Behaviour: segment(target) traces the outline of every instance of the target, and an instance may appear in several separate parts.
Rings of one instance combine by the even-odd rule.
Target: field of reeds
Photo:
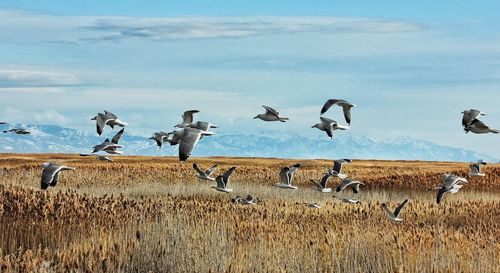
[[[345,204],[330,193],[321,193],[313,189],[308,179],[319,179],[332,163],[328,160],[297,160],[234,158],[192,158],[188,163],[180,164],[175,157],[115,157],[115,163],[97,161],[93,158],[65,155],[1,154],[0,159],[0,273],[15,272],[500,272],[500,164],[490,164],[483,168],[485,178],[468,178],[468,164],[462,163],[403,161],[357,161],[345,166],[344,172],[366,184],[357,196],[359,204]],[[210,189],[213,183],[196,179],[192,166],[193,161],[205,167],[218,164],[217,175],[234,166],[238,167],[229,184],[235,193],[227,194]],[[469,181],[458,194],[448,195],[439,206],[435,201],[435,192],[426,189],[439,185],[444,172],[467,177]],[[77,167],[74,171],[62,172],[58,186],[45,191],[40,190],[41,163],[47,161]],[[299,162],[303,164],[294,181],[299,190],[282,190],[271,186],[277,182],[279,169]],[[398,223],[388,221],[379,205],[384,202],[392,208],[407,197],[411,200],[400,215],[405,221]],[[231,203],[231,197],[238,195],[252,194],[262,200],[259,204],[248,206]],[[318,202],[323,206],[319,209],[307,208],[306,202]],[[338,180],[330,179],[331,187],[335,188]]]

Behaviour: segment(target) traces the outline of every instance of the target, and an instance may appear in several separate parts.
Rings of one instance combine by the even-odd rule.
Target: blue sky
[[[147,135],[156,130],[168,130],[177,123],[183,110],[197,108],[201,110],[199,118],[219,124],[223,133],[243,131],[249,133],[270,130],[292,131],[309,135],[321,133],[309,127],[318,121],[320,107],[328,98],[343,98],[355,103],[352,126],[348,134],[369,136],[378,139],[405,136],[417,137],[442,144],[460,147],[500,157],[500,135],[465,135],[460,127],[460,111],[475,107],[489,114],[482,120],[493,127],[500,127],[500,15],[500,4],[493,1],[438,1],[342,1],[183,1],[68,1],[57,3],[53,1],[1,1],[0,6],[0,119],[12,122],[54,124],[91,131],[95,129],[88,118],[105,109],[111,110],[130,123],[130,130],[136,134]],[[281,124],[259,122],[250,118],[262,111],[261,104],[271,105],[292,119],[289,123]],[[327,115],[343,123],[343,118],[339,109],[332,109]]]

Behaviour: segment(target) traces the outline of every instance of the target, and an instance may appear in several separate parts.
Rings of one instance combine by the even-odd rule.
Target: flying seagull
[[[462,123],[463,127],[466,127],[470,125],[475,120],[480,116],[483,115],[483,116],[486,115],[485,113],[478,110],[472,109],[468,110],[465,110],[461,113],[463,114]]]
[[[97,155],[97,156],[93,154],[78,154],[81,156],[96,156],[96,160],[103,161],[114,162],[114,160],[110,157],[101,155]]]
[[[254,197],[253,196],[249,194],[246,198],[244,198],[238,195],[232,198],[231,200],[233,203],[237,203],[245,205],[254,205],[260,202],[258,198]]]
[[[326,132],[327,135],[332,139],[333,139],[333,131],[336,130],[344,130],[349,129],[349,127],[338,124],[336,121],[325,117],[320,117],[321,122],[316,124],[311,127],[313,128],[317,128],[322,131]]]
[[[340,192],[344,190],[346,187],[350,187],[355,194],[359,193],[360,191],[360,185],[362,185],[364,186],[365,184],[361,182],[356,180],[346,179],[342,179],[341,182],[336,189],[336,192]]]
[[[198,129],[204,131],[208,131],[212,128],[218,128],[218,125],[213,124],[206,122],[201,121],[197,121],[197,122],[189,124],[188,127]]]
[[[31,132],[24,129],[16,128],[12,129],[3,131],[3,133],[14,133],[19,135],[23,135],[30,134]]]
[[[203,131],[198,129],[186,127],[181,129],[182,131],[180,138],[179,147],[179,160],[182,162],[186,161],[190,156],[196,145],[202,136],[203,135],[213,135],[214,133],[213,132]]]
[[[162,131],[156,132],[155,132],[152,137],[151,137],[148,139],[155,140],[159,148],[161,148],[163,144],[165,138],[167,138],[168,140],[169,135],[168,133]]]
[[[104,148],[103,151],[110,154],[122,154],[122,152],[121,151],[117,151],[117,148],[123,148],[123,146],[119,145],[119,142],[124,132],[124,128],[123,128],[112,138],[111,143],[116,144],[113,146],[109,146]],[[119,147],[120,146],[122,147]]]
[[[318,209],[322,207],[319,203],[315,202],[309,202],[311,203],[306,203],[306,206],[309,208],[316,208]]]
[[[1,125],[7,124],[7,122],[0,122],[0,126]]]
[[[299,169],[301,165],[300,164],[296,164],[290,167],[286,167],[282,168],[279,174],[280,180],[280,182],[273,185],[273,186],[284,189],[297,189],[298,187],[292,185],[293,179],[295,174]]]
[[[458,193],[458,192],[462,187],[461,183],[468,183],[468,181],[464,178],[459,177],[455,175],[448,174],[444,174],[443,177],[443,182],[441,186],[439,187],[433,188],[438,190],[436,200],[438,205],[440,203],[445,193],[454,193],[452,194]]]
[[[339,196],[333,195],[334,198],[337,198],[341,200],[346,203],[352,204],[356,204],[360,203],[360,201],[356,199],[352,198],[350,198]]]
[[[337,105],[343,108],[343,111],[345,119],[345,120],[349,126],[350,125],[351,119],[351,108],[357,106],[341,99],[330,99],[325,102],[325,103],[321,110],[321,114],[324,114],[331,106],[336,105]]]
[[[127,123],[123,121],[122,121],[114,114],[106,110],[105,109],[104,113],[98,113],[95,117],[90,120],[96,120],[96,130],[98,135],[101,135],[103,131],[105,126],[107,125],[114,129],[114,126],[118,126],[123,127],[127,125]]]
[[[465,132],[468,133],[469,131],[478,134],[493,133],[498,134],[499,132],[499,130],[491,128],[485,124],[481,121],[477,119],[476,119],[472,121],[472,123],[464,128]]]
[[[208,169],[204,170],[202,170],[198,164],[194,163],[193,166],[193,167],[197,174],[196,175],[197,178],[204,180],[215,181],[215,178],[211,177],[212,173],[213,174],[217,167],[217,163],[216,165],[214,165]]]
[[[399,218],[400,213],[403,208],[407,203],[410,200],[406,199],[402,202],[402,203],[398,205],[394,212],[390,211],[386,204],[384,203],[381,205],[386,214],[389,219],[390,220],[396,222],[400,222],[404,220],[401,218]]]
[[[179,124],[175,125],[175,127],[182,128],[184,128],[188,126],[193,123],[193,116],[194,114],[199,112],[199,110],[187,110],[189,111],[185,111],[182,116],[183,120],[183,122]]]
[[[471,176],[479,176],[481,177],[486,175],[483,173],[481,173],[481,165],[485,165],[488,164],[484,161],[480,160],[478,162],[470,164],[469,167],[470,167],[470,171],[468,175]]]
[[[44,190],[48,188],[50,186],[54,187],[57,183],[59,178],[59,172],[61,171],[70,170],[74,170],[75,168],[65,166],[47,162],[42,164],[43,169],[41,179],[41,189]]]
[[[328,173],[324,175],[319,183],[318,184],[315,180],[311,179],[310,180],[315,186],[318,191],[325,193],[331,192],[332,190],[331,188],[327,188],[327,183],[329,179],[331,176],[332,175]]]
[[[230,181],[230,177],[234,172],[236,168],[237,167],[232,167],[222,175],[217,176],[216,179],[217,185],[212,187],[213,188],[218,191],[229,193],[233,191],[233,189],[228,188],[228,184]]]
[[[283,117],[279,115],[279,112],[278,112],[274,109],[268,106],[263,105],[262,107],[265,108],[266,112],[263,114],[259,114],[253,118],[256,119],[260,119],[264,121],[277,121],[284,122],[290,118],[286,117]]]
[[[342,168],[345,163],[349,163],[353,161],[350,159],[340,159],[338,160],[334,160],[334,165],[332,170],[328,170],[327,168],[327,171],[330,175],[343,179],[347,178],[347,175],[342,173]]]

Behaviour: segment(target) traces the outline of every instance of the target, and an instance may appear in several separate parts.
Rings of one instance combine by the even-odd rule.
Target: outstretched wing
[[[180,142],[179,151],[179,157],[180,161],[186,161],[189,157],[194,149],[195,146],[199,140],[201,136],[201,131],[197,129],[190,128],[186,128],[183,130],[185,130]]]
[[[327,174],[324,175],[321,180],[320,184],[322,188],[326,188],[327,187],[327,183],[331,176],[331,175],[327,173]]]
[[[287,184],[289,185],[290,183],[289,178],[287,174],[289,170],[289,168],[288,167],[284,167],[284,169],[283,167],[279,174],[280,178],[280,182],[283,184]]]
[[[223,181],[225,186],[227,186],[230,180],[230,177],[234,172],[236,168],[237,167],[232,167],[222,175]]]
[[[407,203],[410,200],[406,199],[395,209],[394,214],[395,217],[398,217],[400,213],[403,208]]]
[[[334,99],[331,99],[327,100],[321,110],[321,114],[323,114],[327,111],[328,111],[330,107],[334,105],[340,103],[338,102],[342,102],[345,100]]]
[[[262,107],[266,109],[266,114],[271,114],[277,117],[278,119],[279,117],[279,112],[278,112],[274,109],[268,106],[262,105]]]
[[[124,132],[124,128],[123,128],[112,138],[111,142],[115,144],[118,144]]]
[[[206,169],[204,173],[208,176],[211,176],[214,171],[216,170],[217,166],[217,164],[214,165],[208,169],[207,170]]]
[[[345,119],[345,120],[349,126],[351,122],[351,106],[349,105],[344,105],[342,106]]]
[[[200,111],[198,110],[187,110],[189,111],[185,111],[182,116],[183,120],[183,123],[188,124],[192,123],[193,121],[193,114],[197,113]]]
[[[193,162],[193,167],[196,172],[200,175],[204,176],[205,175],[203,171],[201,169],[198,164],[194,163]]]

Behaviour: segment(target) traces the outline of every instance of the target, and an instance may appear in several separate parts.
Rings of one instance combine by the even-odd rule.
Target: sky
[[[500,1],[198,1],[17,1],[0,2],[0,121],[30,124],[55,124],[91,132],[95,127],[89,119],[105,109],[111,111],[130,124],[129,132],[146,136],[157,130],[169,130],[178,123],[183,110],[199,109],[198,119],[218,124],[220,133],[255,133],[272,130],[312,135],[322,133],[310,127],[319,121],[319,112],[326,99],[341,98],[358,105],[353,109],[350,134],[371,137],[379,140],[408,136],[488,154],[500,158],[500,135],[481,135],[465,134],[461,127],[461,111],[475,107],[488,114],[481,120],[492,127],[500,128]],[[262,104],[272,106],[291,120],[286,123],[264,123],[251,118],[263,111]],[[333,108],[324,115],[344,123],[340,108]]]

